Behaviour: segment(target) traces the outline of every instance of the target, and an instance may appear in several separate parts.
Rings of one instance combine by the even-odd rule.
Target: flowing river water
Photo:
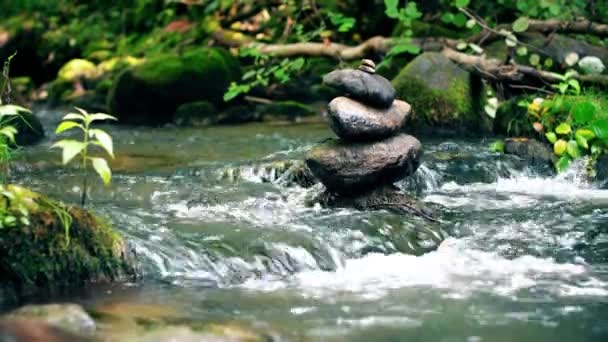
[[[305,201],[320,191],[319,185],[307,190],[291,183],[268,165],[276,161],[299,160],[311,145],[333,135],[325,124],[287,125],[253,125],[197,129],[108,127],[115,139],[117,154],[113,184],[105,190],[98,185],[93,189],[90,208],[111,220],[137,252],[143,277],[137,284],[90,291],[63,299],[94,307],[110,301],[170,306],[182,320],[193,322],[230,320],[273,331],[287,340],[328,341],[608,341],[608,190],[586,181],[579,166],[558,177],[528,166],[515,157],[489,153],[486,140],[442,140],[420,137],[425,151],[424,162],[414,177],[398,184],[439,213],[441,226],[387,212],[361,212],[348,209],[327,209],[306,206]],[[24,150],[13,177],[35,189],[68,202],[77,202],[80,179],[78,173],[58,166],[58,152],[49,152],[53,134],[38,146]],[[48,129],[59,121],[59,113],[47,112],[44,119]],[[445,239],[434,252],[421,253],[434,247],[442,235]]]

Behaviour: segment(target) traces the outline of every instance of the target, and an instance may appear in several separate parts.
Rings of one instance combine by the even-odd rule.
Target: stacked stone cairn
[[[389,81],[375,72],[375,63],[365,58],[357,70],[351,69],[336,70],[324,76],[323,83],[345,94],[335,98],[329,103],[328,112],[331,128],[339,138],[324,142],[312,148],[306,156],[306,163],[313,175],[325,185],[326,191],[317,200],[327,206],[352,206],[362,209],[383,209],[389,207],[401,209],[427,216],[424,210],[415,209],[410,200],[392,184],[413,174],[419,166],[422,153],[421,143],[413,136],[403,133],[402,130],[411,111],[411,107],[407,102],[395,99],[395,90]]]

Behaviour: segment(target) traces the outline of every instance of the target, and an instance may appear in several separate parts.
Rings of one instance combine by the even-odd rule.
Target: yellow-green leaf
[[[594,138],[595,138],[595,134],[592,130],[588,129],[578,129],[575,134],[575,136],[580,136],[586,139],[586,140],[590,140]]]
[[[64,120],[77,120],[84,121],[84,116],[80,114],[76,113],[70,113],[66,115],[61,119]]]
[[[31,111],[23,107],[16,105],[12,105],[8,104],[10,105],[0,105],[0,116],[6,116],[19,115],[20,112],[26,112],[31,113]]]
[[[569,156],[568,155],[564,155],[556,162],[555,166],[558,172],[559,173],[560,173],[567,169],[570,164],[571,160]]]
[[[561,138],[554,143],[554,153],[559,156],[561,156],[566,151],[567,147],[567,142]]]
[[[17,129],[15,127],[11,126],[5,126],[0,129],[0,135],[2,135],[9,139],[10,142],[15,143],[15,134],[17,133]]]
[[[102,158],[90,158],[92,165],[94,169],[99,175],[101,177],[104,184],[107,185],[110,183],[112,174],[109,166],[106,160]]]
[[[62,148],[62,163],[65,165],[69,163],[75,156],[82,152],[85,147],[84,143],[74,140],[62,140],[50,146],[53,148]]]
[[[92,137],[96,138],[96,140],[97,144],[103,148],[112,158],[114,158],[113,147],[113,141],[110,135],[104,131],[99,129],[91,129],[90,132]]]
[[[570,125],[566,123],[563,123],[556,127],[555,131],[557,134],[566,135],[571,133],[571,127]]]
[[[57,128],[55,133],[57,133],[58,134],[73,128],[76,127],[80,127],[78,128],[84,129],[82,125],[78,123],[71,121],[62,121]]]
[[[582,136],[575,134],[575,139],[579,147],[580,146],[582,148],[587,149],[589,148],[587,140]]]
[[[557,135],[553,132],[547,132],[545,135],[549,142],[553,144],[554,143],[557,141]]]
[[[569,155],[574,159],[579,158],[580,156],[580,152],[577,141],[573,140],[569,140],[571,141],[568,141],[566,150],[568,154]]]
[[[89,114],[87,118],[88,122],[99,121],[111,120],[115,120],[116,122],[117,118],[115,117],[107,114],[101,113],[98,113],[94,114]]]

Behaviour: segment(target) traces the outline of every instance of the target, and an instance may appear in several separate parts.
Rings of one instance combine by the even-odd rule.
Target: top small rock
[[[380,108],[387,108],[391,106],[395,98],[395,89],[388,80],[379,75],[375,74],[375,63],[370,60],[364,59],[359,67],[359,70],[351,69],[336,70],[324,76],[323,82],[327,85],[345,93],[347,96],[360,101],[368,105]]]

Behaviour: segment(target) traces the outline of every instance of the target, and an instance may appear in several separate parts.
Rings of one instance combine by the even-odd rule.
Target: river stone
[[[307,153],[306,162],[314,176],[320,180],[330,192],[345,195],[360,193],[372,187],[393,183],[414,173],[420,164],[420,160],[422,153],[421,143],[414,137],[406,134],[401,134],[382,141],[369,143],[364,142],[354,143],[341,140],[334,140],[318,145]]]
[[[363,140],[379,140],[396,134],[403,126],[411,110],[411,106],[405,101],[395,100],[390,108],[386,109],[379,109],[367,106],[359,102],[346,97],[338,97],[330,102],[328,110],[331,128],[341,138],[352,141]]]
[[[383,108],[387,108],[391,106],[395,98],[395,90],[389,81],[380,75],[372,74],[360,70],[348,69],[334,71],[324,76],[323,80],[324,84],[344,92],[349,96],[353,98],[361,101],[369,105]]]
[[[89,314],[79,305],[75,304],[48,304],[44,305],[28,305],[15,310],[2,318],[8,319],[23,320],[36,320],[43,321],[48,324],[78,335],[93,335],[96,330],[96,324]]]

